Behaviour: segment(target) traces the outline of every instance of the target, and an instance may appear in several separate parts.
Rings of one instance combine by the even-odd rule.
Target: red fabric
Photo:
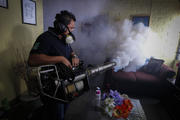
[[[157,77],[153,75],[147,73],[141,72],[137,72],[135,73],[136,79],[137,81],[142,82],[157,82],[161,80]]]
[[[122,71],[114,72],[113,70],[112,75],[115,79],[125,80],[132,81],[134,81],[132,82],[136,81],[136,77],[134,73],[135,72],[126,72]]]

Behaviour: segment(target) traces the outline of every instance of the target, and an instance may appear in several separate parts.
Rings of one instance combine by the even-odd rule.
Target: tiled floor
[[[140,98],[140,101],[141,103],[147,118],[147,120],[172,120],[172,119],[164,107],[161,105],[160,100],[151,98]],[[23,102],[16,105],[9,113],[8,120],[29,120],[26,118],[30,118],[32,114],[31,113],[37,109],[40,105],[41,107],[41,103],[40,100],[36,100],[38,101],[28,102]],[[39,112],[41,112],[40,110]]]
[[[147,119],[148,120],[172,120],[172,119],[169,114],[164,107],[160,102],[160,100],[152,98],[141,98],[140,101],[142,105],[146,115]]]

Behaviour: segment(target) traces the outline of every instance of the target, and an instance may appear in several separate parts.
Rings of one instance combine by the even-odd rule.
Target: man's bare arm
[[[60,63],[60,62],[65,64],[67,66],[71,68],[72,68],[71,63],[63,56],[50,56],[43,54],[30,54],[28,61],[28,65],[31,66],[37,66],[51,64]]]

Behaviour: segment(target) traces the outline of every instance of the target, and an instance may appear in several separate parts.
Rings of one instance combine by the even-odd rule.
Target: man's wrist
[[[73,53],[72,58],[78,58],[78,57],[75,53],[74,55]]]

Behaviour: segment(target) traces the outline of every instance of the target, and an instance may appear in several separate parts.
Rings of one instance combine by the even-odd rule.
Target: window
[[[150,16],[132,16],[132,18],[133,24],[142,23],[146,26],[149,26],[149,22]]]

